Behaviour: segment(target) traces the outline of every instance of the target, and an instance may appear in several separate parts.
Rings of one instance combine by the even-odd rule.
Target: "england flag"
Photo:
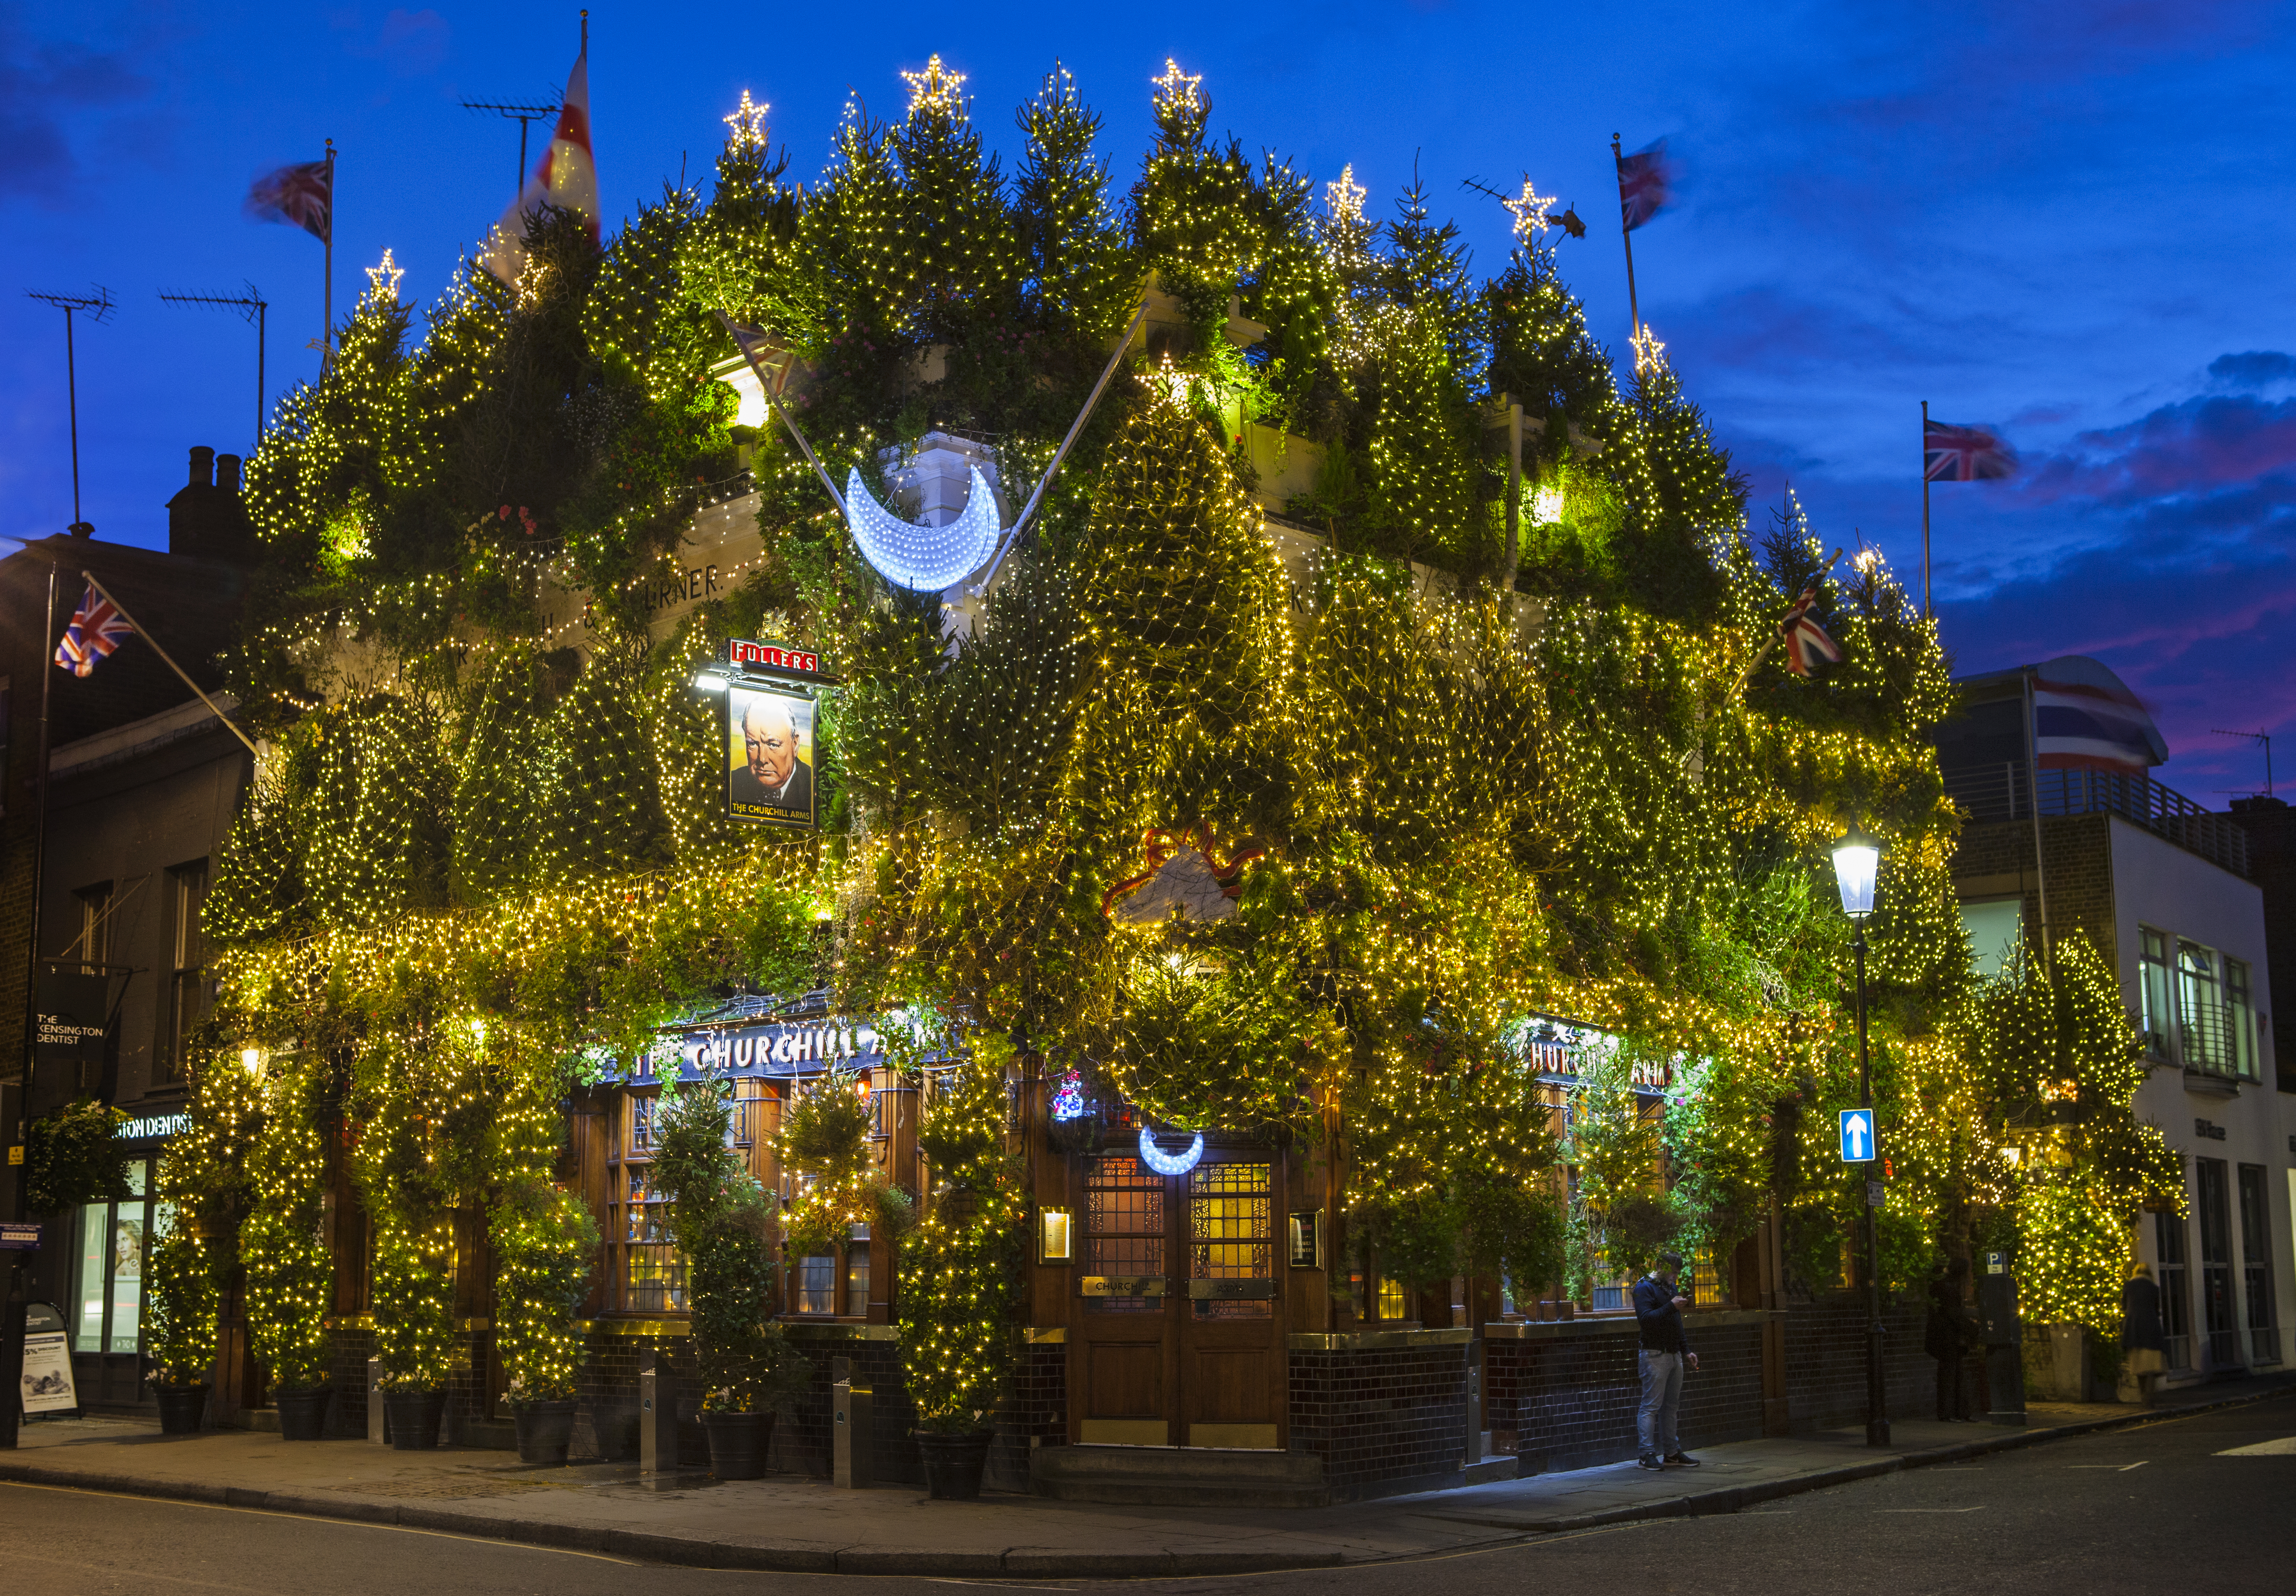
[[[586,42],[570,75],[552,140],[534,174],[498,222],[483,258],[487,267],[505,282],[515,283],[526,259],[525,232],[530,217],[546,205],[577,213],[584,218],[593,240],[599,236],[599,190],[592,148],[586,71]]]

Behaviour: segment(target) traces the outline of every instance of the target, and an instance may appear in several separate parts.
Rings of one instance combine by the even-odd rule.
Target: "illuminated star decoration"
[[[1661,363],[1662,352],[1665,347],[1645,325],[1630,340],[1635,351],[1636,371],[1657,368]]]
[[[1538,194],[1531,179],[1525,176],[1519,198],[1502,200],[1503,204],[1513,216],[1513,227],[1517,238],[1528,241],[1533,233],[1544,230],[1553,225],[1550,214],[1554,198]]]
[[[387,296],[395,301],[398,296],[398,285],[405,270],[396,266],[391,250],[386,248],[377,266],[365,269],[371,282],[371,291],[379,296]]]
[[[1150,80],[1158,91],[1152,102],[1158,111],[1182,111],[1193,114],[1201,109],[1201,86],[1202,74],[1192,75],[1183,73],[1174,59],[1168,57],[1166,73]]]
[[[1334,220],[1360,225],[1365,219],[1364,204],[1368,190],[1353,180],[1351,163],[1344,167],[1340,179],[1326,185],[1327,205]]]
[[[754,102],[747,87],[742,91],[741,101],[735,110],[722,119],[732,128],[731,142],[739,146],[762,146],[767,141],[768,130],[765,119],[770,108],[769,102]]]
[[[960,110],[959,91],[966,77],[947,70],[937,52],[930,57],[927,67],[921,72],[902,71],[900,75],[909,86],[911,96],[909,113],[913,119],[922,111],[935,111],[953,117]]]

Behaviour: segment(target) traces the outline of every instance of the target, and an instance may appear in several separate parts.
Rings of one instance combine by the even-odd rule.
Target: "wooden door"
[[[1287,1389],[1275,1210],[1283,1171],[1265,1150],[1208,1154],[1194,1168],[1177,1176],[1160,1175],[1129,1153],[1078,1159],[1084,1222],[1070,1358],[1070,1440],[1083,1444],[1275,1448],[1284,1445]]]
[[[1179,1305],[1181,1445],[1274,1450],[1284,1445],[1288,1381],[1283,1344],[1275,1212],[1282,1172],[1274,1155],[1259,1150],[1208,1156],[1177,1180],[1185,1235],[1185,1295]]]

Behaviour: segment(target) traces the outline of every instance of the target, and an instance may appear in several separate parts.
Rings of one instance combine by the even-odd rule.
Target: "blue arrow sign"
[[[1872,1110],[1861,1108],[1840,1111],[1840,1150],[1841,1160],[1847,1162],[1869,1162],[1875,1157]]]

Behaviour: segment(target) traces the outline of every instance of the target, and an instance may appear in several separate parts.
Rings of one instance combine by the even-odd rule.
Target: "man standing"
[[[1633,1299],[1638,1323],[1641,1399],[1637,1419],[1640,1466],[1645,1469],[1698,1466],[1699,1461],[1683,1452],[1676,1428],[1685,1369],[1695,1371],[1699,1359],[1687,1346],[1681,1313],[1691,1298],[1677,1292],[1675,1282],[1684,1262],[1677,1254],[1661,1253],[1652,1272],[1634,1284]]]
[[[1936,1413],[1939,1421],[1971,1421],[1963,1369],[1968,1354],[1979,1345],[1979,1330],[1964,1300],[1969,1269],[1968,1260],[1956,1256],[1940,1265],[1929,1288],[1931,1304],[1924,1328],[1924,1348],[1936,1362]]]

